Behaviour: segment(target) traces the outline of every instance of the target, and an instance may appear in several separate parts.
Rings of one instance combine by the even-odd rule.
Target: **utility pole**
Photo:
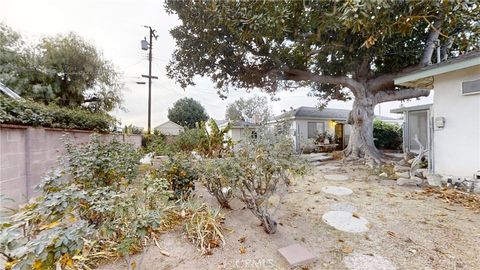
[[[155,38],[155,41],[158,37],[158,35],[156,35],[156,30],[153,29],[149,26],[144,26],[144,27],[149,29],[149,39],[148,43],[145,37],[145,39],[141,41],[142,49],[143,50],[149,50],[149,54],[148,58],[149,62],[149,71],[148,75],[142,75],[142,77],[147,78],[148,78],[148,124],[147,133],[151,135],[151,89],[152,79],[158,79],[158,77],[156,76],[152,76],[152,50],[153,46],[152,39]]]

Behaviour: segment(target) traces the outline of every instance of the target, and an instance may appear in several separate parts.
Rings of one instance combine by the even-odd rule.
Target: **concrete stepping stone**
[[[329,181],[348,181],[349,179],[349,177],[345,175],[341,174],[330,174],[328,175],[324,175],[324,178]]]
[[[278,248],[279,253],[285,258],[290,265],[292,267],[307,264],[312,262],[316,260],[317,259],[312,253],[302,246],[298,244],[293,244],[279,249]]]
[[[369,255],[363,254],[355,252],[345,257],[343,261],[346,267],[351,270],[373,270],[371,269],[380,270],[396,270],[396,268],[391,261],[381,256],[377,255]]]
[[[321,216],[324,222],[338,230],[351,233],[360,233],[365,232],[369,230],[368,224],[369,224],[368,220],[351,212],[345,211],[330,211]]]
[[[354,192],[350,189],[345,187],[337,186],[325,186],[327,187],[323,187],[321,190],[325,193],[338,196],[343,196],[350,195]]]
[[[330,210],[335,211],[341,211],[352,212],[350,213],[357,211],[357,209],[356,207],[349,203],[343,202],[338,202],[340,203],[336,203],[329,205]]]

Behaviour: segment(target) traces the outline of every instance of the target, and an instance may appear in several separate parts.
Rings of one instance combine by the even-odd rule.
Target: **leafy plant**
[[[207,123],[202,123],[200,126],[201,132],[201,140],[199,145],[197,149],[203,156],[208,157],[224,157],[230,155],[233,147],[233,143],[231,139],[227,134],[230,130],[230,125],[228,125],[224,128],[220,129],[214,120],[210,119]]]
[[[201,142],[202,138],[202,132],[200,129],[196,128],[191,128],[193,129],[185,129],[185,131],[179,134],[174,143],[174,149],[177,149],[184,152],[189,153],[197,148]]]
[[[384,149],[388,149],[399,150],[402,148],[403,138],[402,129],[400,125],[387,123],[380,120],[375,120],[373,127],[373,135],[375,139],[374,143],[377,148]]]
[[[181,155],[177,155],[169,156],[168,160],[164,162],[159,170],[159,176],[167,180],[169,185],[169,189],[174,192],[174,198],[183,200],[187,199],[195,188],[194,182],[197,178],[197,174],[194,168],[191,164],[191,160],[180,154]]]
[[[211,194],[214,195],[221,207],[230,209],[229,203],[235,194],[238,179],[240,173],[240,169],[235,158],[217,158],[215,159],[206,159],[200,162],[197,167],[199,178]]]
[[[275,195],[281,196],[279,188],[287,186],[290,182],[291,177],[295,174],[302,174],[306,172],[307,166],[300,157],[293,154],[293,148],[292,143],[285,135],[276,135],[265,129],[258,131],[257,138],[246,137],[240,142],[238,152],[235,156],[235,162],[240,169],[239,178],[237,185],[238,189],[238,197],[252,212],[261,221],[265,231],[268,233],[275,233],[277,224],[273,217],[280,204],[280,202],[272,206],[270,203],[270,198]]]
[[[143,134],[143,128],[138,127],[131,124],[129,125],[124,127],[123,132],[125,134],[135,134],[139,135]]]
[[[27,100],[18,100],[0,96],[0,123],[5,124],[13,124],[61,128],[89,130],[93,130],[105,132],[111,130],[115,125],[117,121],[110,115],[101,112],[93,113],[87,110],[79,108],[74,109],[61,107],[54,105],[45,105]]]
[[[75,146],[67,143],[67,156],[59,169],[46,176],[38,188],[43,193],[35,201],[20,209],[0,222],[0,252],[6,259],[6,269],[89,269],[110,256],[123,256],[140,251],[148,238],[155,237],[156,233],[166,230],[178,223],[178,218],[169,202],[173,192],[168,190],[169,184],[165,179],[148,174],[139,177],[136,170],[140,156],[130,145],[113,142],[102,143],[97,136],[93,136],[90,142],[81,146]]]
[[[93,186],[108,186],[123,179],[131,182],[138,174],[138,167],[141,154],[133,145],[119,142],[114,140],[108,143],[102,143],[99,136],[93,134],[90,143],[84,145],[76,146],[67,140],[65,147],[67,151],[67,159],[68,165],[65,172],[73,176],[72,180],[76,183],[80,184],[86,187]]]

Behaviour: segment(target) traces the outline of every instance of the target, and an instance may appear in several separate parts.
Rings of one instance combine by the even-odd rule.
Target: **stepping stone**
[[[343,261],[346,267],[351,270],[368,270],[372,269],[379,270],[396,270],[396,268],[391,261],[381,256],[377,255],[366,255],[355,252],[345,257]]]
[[[349,177],[345,175],[339,174],[332,174],[328,175],[324,175],[324,177],[326,180],[333,181],[345,181],[349,180]]]
[[[324,222],[338,230],[346,232],[354,233],[358,233],[365,232],[369,230],[368,224],[369,224],[368,220],[360,216],[356,217],[352,212],[344,211],[330,211],[321,216]]]
[[[312,253],[302,246],[298,244],[293,244],[279,249],[278,248],[279,253],[285,258],[290,265],[292,267],[307,264],[312,262],[316,260],[316,258]]]
[[[350,195],[354,192],[350,189],[345,187],[331,186],[326,186],[328,187],[324,187],[321,189],[324,193],[333,194],[331,195],[341,196]]]
[[[339,202],[341,203],[336,203],[329,205],[329,208],[333,211],[340,211],[353,212],[357,211],[357,208],[354,206],[348,203],[344,202]]]

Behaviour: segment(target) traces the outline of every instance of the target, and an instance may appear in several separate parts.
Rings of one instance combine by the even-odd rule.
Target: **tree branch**
[[[426,42],[426,46],[423,53],[422,57],[420,61],[419,66],[423,67],[431,64],[431,60],[435,47],[435,41],[439,39],[438,38],[440,34],[440,30],[444,16],[444,13],[440,12],[434,22],[430,27],[429,34]]]
[[[337,85],[341,85],[347,87],[354,92],[355,91],[363,87],[360,83],[351,78],[344,76],[337,76],[321,75],[312,73],[308,71],[296,69],[287,68],[282,70],[284,74],[285,79],[295,81],[310,81],[320,83],[332,84]]]
[[[392,101],[411,99],[412,98],[425,97],[429,95],[431,90],[427,89],[413,89],[409,88],[411,89],[405,89],[391,90],[383,91],[376,93],[374,97],[377,104],[380,103]]]

